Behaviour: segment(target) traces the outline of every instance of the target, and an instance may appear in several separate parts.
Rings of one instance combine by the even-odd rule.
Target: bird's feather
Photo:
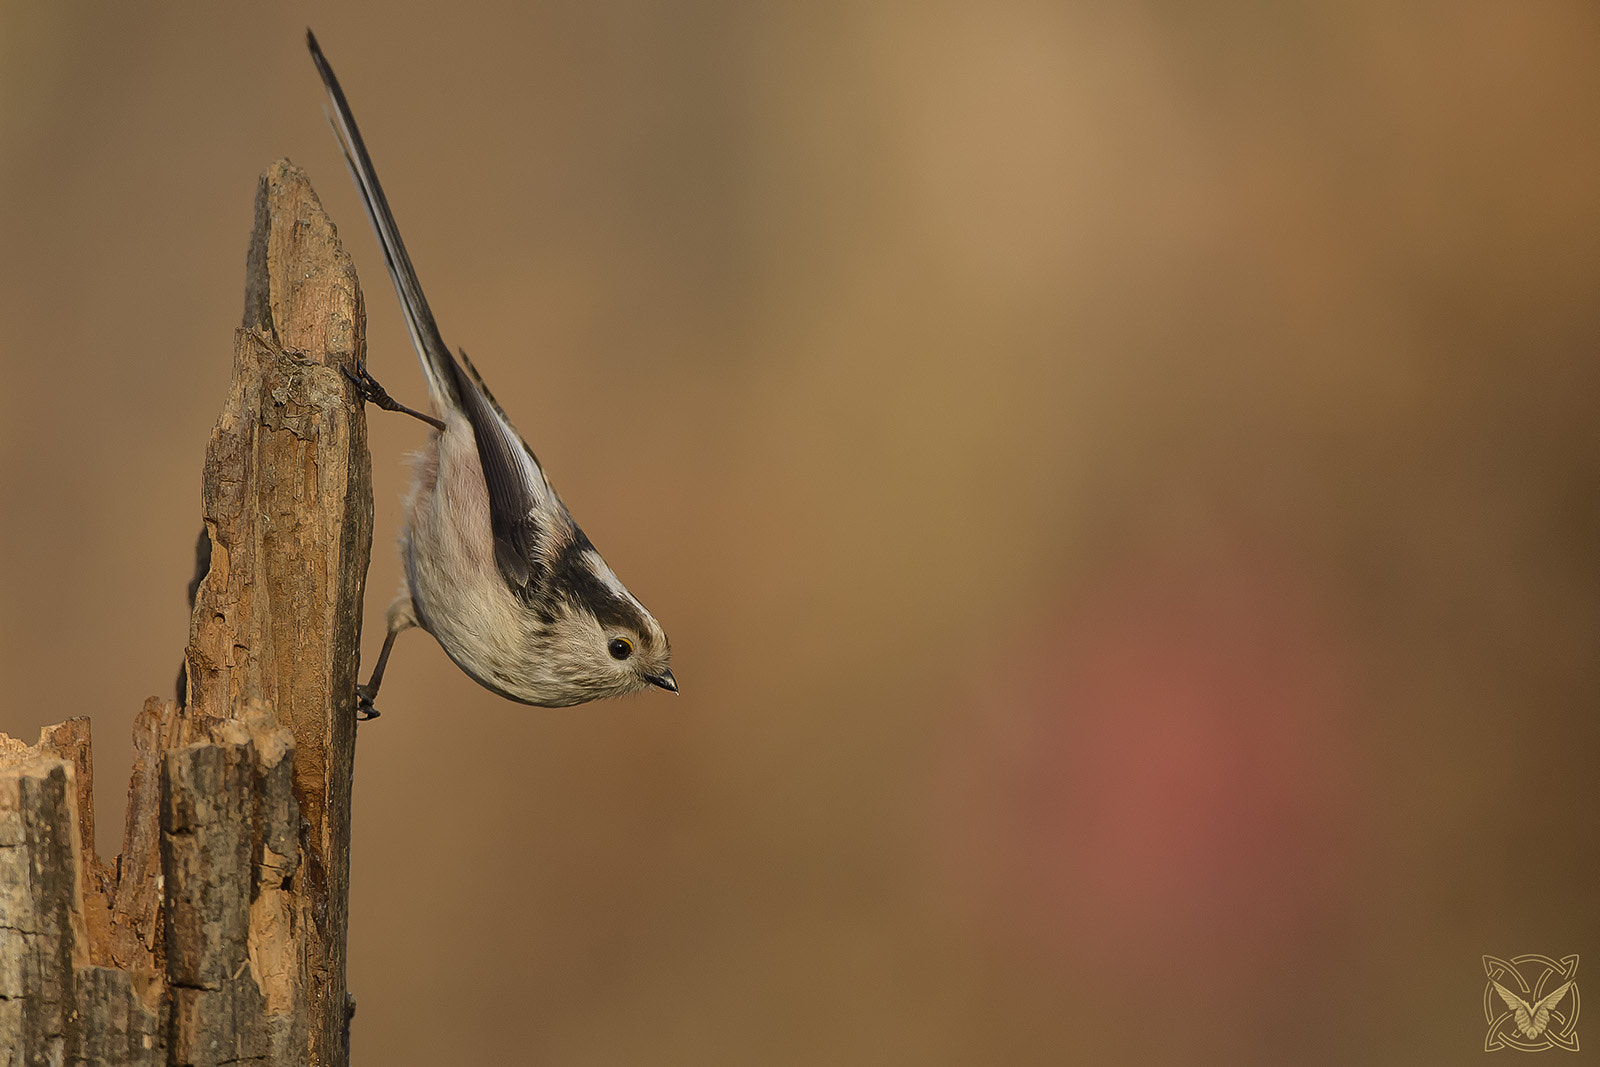
[[[1494,987],[1498,994],[1513,1014],[1515,1024],[1518,1030],[1531,1037],[1537,1032],[1532,1029],[1530,1005],[1500,983],[1492,982]]]
[[[530,593],[547,572],[553,545],[573,523],[550,486],[535,456],[483,384],[481,378],[463,350],[456,374],[463,407],[475,431],[480,459],[488,490],[491,528],[494,534],[496,558],[503,575],[513,588]]]
[[[321,51],[313,33],[308,29],[306,41],[333,108],[330,120],[384,254],[387,268],[400,300],[410,336],[422,362],[431,392],[447,406],[458,405],[452,357],[443,341],[346,98],[334,72]]]
[[[1531,1006],[1533,1032],[1527,1036],[1536,1036],[1544,1030],[1548,1025],[1552,1009],[1557,1005],[1566,994],[1573,983],[1568,981]]]
[[[565,525],[565,510],[549,486],[537,459],[488,392],[470,361],[465,371],[448,350],[423,292],[346,97],[313,34],[307,30],[308,45],[333,107],[331,120],[383,253],[436,408],[443,414],[458,410],[472,427],[488,493],[495,557],[501,574],[512,588],[526,595],[548,570],[548,543]]]
[[[1527,1038],[1537,1038],[1548,1026],[1551,1011],[1567,993],[1573,983],[1569,981],[1537,1002],[1531,1004],[1519,997],[1499,982],[1492,982],[1493,987],[1512,1013],[1515,1026]]]

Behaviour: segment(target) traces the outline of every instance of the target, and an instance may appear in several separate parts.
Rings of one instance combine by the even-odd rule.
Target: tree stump
[[[202,502],[210,564],[196,586],[184,667],[186,703],[149,698],[134,722],[135,756],[122,849],[114,864],[101,864],[95,851],[88,719],[46,728],[35,746],[0,735],[0,1065],[345,1065],[353,1003],[345,988],[350,811],[361,612],[373,513],[364,413],[346,372],[364,361],[365,310],[353,267],[303,172],[281,160],[260,177],[247,264],[243,327],[236,333],[232,387],[205,454]]]

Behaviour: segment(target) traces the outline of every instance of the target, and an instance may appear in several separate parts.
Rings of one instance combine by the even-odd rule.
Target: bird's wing
[[[333,106],[331,121],[380,244],[435,405],[441,414],[459,410],[472,425],[488,494],[497,563],[508,585],[526,592],[538,579],[544,566],[539,548],[562,524],[565,513],[548,484],[535,458],[483,385],[475,369],[465,373],[444,344],[347,101],[334,73],[309,28],[306,42]]]
[[[1533,1033],[1528,1036],[1535,1036],[1548,1026],[1551,1011],[1561,1000],[1566,994],[1573,983],[1568,981],[1531,1006]]]
[[[536,458],[489,393],[463,350],[460,357],[467,370],[457,372],[458,391],[463,400],[463,410],[474,427],[478,452],[485,477],[497,563],[505,580],[516,590],[530,592],[549,567],[548,555],[565,530],[572,525],[563,505],[549,485]]]
[[[1535,1036],[1537,1032],[1533,1027],[1531,1016],[1532,1010],[1527,1002],[1523,1000],[1499,982],[1492,982],[1494,988],[1513,1014],[1515,1024],[1519,1031],[1530,1037]]]

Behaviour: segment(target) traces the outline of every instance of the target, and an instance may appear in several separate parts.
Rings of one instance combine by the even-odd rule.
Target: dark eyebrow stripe
[[[629,598],[614,591],[597,576],[586,563],[585,554],[596,549],[580,529],[575,529],[573,537],[564,545],[554,564],[550,577],[550,590],[575,605],[591,612],[601,624],[629,629],[648,641],[648,630],[643,615]]]

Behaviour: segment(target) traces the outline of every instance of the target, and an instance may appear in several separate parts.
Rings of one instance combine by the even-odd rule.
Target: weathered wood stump
[[[148,699],[133,724],[136,755],[121,853],[109,866],[95,855],[89,720],[80,718],[46,729],[34,747],[0,734],[0,1064],[216,1065],[236,1063],[342,1065],[348,1063],[349,1000],[345,986],[350,800],[361,610],[373,514],[364,414],[345,372],[364,358],[365,313],[354,269],[302,171],[280,160],[259,181],[247,267],[244,323],[236,335],[232,387],[205,454],[202,513],[212,553],[194,600],[185,665],[187,702]]]

